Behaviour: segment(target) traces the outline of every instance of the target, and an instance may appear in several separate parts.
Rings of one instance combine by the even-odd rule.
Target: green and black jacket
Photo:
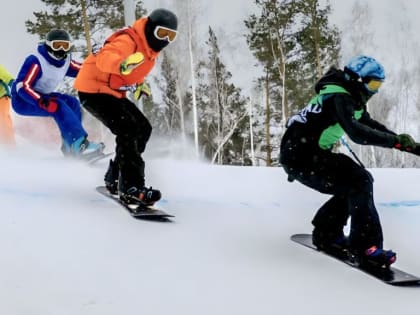
[[[362,83],[354,81],[346,81],[343,71],[332,68],[316,85],[315,89],[317,94],[309,103],[308,105],[297,114],[291,117],[288,122],[288,128],[282,140],[282,155],[287,147],[287,152],[298,155],[300,150],[302,154],[310,154],[310,150],[330,150],[337,141],[345,134],[349,136],[351,140],[358,144],[367,145],[371,145],[392,148],[396,142],[395,133],[389,130],[382,124],[371,118],[366,108],[366,102],[370,96],[366,94]]]

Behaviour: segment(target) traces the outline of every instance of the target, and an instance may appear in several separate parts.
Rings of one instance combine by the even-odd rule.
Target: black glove
[[[406,134],[400,134],[396,136],[396,142],[393,147],[402,151],[406,151],[409,152],[413,151],[416,147],[416,143],[415,141],[410,135]]]

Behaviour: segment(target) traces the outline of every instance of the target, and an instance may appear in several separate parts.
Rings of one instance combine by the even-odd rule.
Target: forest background
[[[420,73],[414,11],[409,1],[397,1],[388,6],[387,1],[366,0],[362,1],[276,0],[234,1],[226,5],[222,1],[166,0],[157,1],[143,0],[135,3],[135,18],[140,17],[158,7],[167,7],[179,16],[179,35],[175,43],[163,51],[156,68],[146,80],[152,86],[153,97],[140,100],[139,105],[148,117],[154,128],[152,150],[161,154],[182,154],[203,158],[217,164],[278,166],[279,143],[288,118],[306,105],[313,94],[313,84],[333,65],[341,67],[351,57],[358,54],[372,55],[385,66],[387,79],[380,92],[368,104],[372,116],[395,131],[409,133],[419,140],[419,88],[418,81]],[[36,8],[32,2],[33,14],[26,14],[21,22],[34,45],[24,53],[30,54],[51,28],[59,27],[68,30],[74,40],[73,56],[82,61],[90,50],[101,46],[107,36],[125,25],[123,1],[103,0],[39,0]],[[352,144],[354,150],[368,167],[416,167],[420,164],[416,157],[391,150]],[[60,142],[58,132],[50,132],[55,125],[40,118],[16,117],[16,132],[23,137],[55,145]],[[85,113],[84,122],[93,140],[100,139],[112,147],[113,137],[99,122]],[[74,94],[72,80],[68,80],[59,89]],[[7,65],[12,73],[17,70],[23,59]],[[15,37],[9,47],[20,44]]]

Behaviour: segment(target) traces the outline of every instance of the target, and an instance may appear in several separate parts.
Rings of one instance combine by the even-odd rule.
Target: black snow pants
[[[351,247],[356,250],[364,250],[374,245],[382,249],[383,243],[383,235],[379,217],[373,201],[373,177],[366,169],[355,162],[349,157],[343,154],[337,154],[327,150],[322,150],[316,145],[312,145],[289,132],[289,128],[282,139],[280,157],[281,164],[291,180],[296,180],[309,187],[318,191],[332,196],[317,212],[312,222],[315,228],[327,232],[342,231],[350,215],[351,221],[349,240]]]
[[[105,125],[116,137],[116,148],[115,163],[119,166],[120,176],[120,184],[124,187],[144,187],[145,183],[144,174],[145,164],[142,156],[152,131],[152,127],[148,120],[134,103],[125,98],[120,99],[107,94],[92,94],[79,92],[79,96],[82,106]]]

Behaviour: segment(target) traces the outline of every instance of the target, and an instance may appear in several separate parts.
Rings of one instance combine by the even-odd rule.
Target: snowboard
[[[349,252],[344,250],[340,253],[334,254],[318,250],[318,249],[312,242],[312,234],[295,234],[291,236],[291,240],[297,243],[334,258],[356,269],[360,270],[369,275],[388,284],[396,286],[420,286],[420,278],[416,276],[412,275],[394,267],[378,267],[372,266],[360,265],[355,257],[350,254]]]
[[[102,151],[106,148],[105,147],[104,143],[99,143],[99,144],[101,148],[97,151],[91,152],[92,153],[87,153],[79,155],[77,155],[77,158],[88,162],[96,158],[104,155],[105,153]]]
[[[111,194],[105,186],[99,186],[95,188],[99,193],[115,201],[116,202],[131,214],[131,216],[137,219],[149,220],[156,221],[172,221],[169,219],[174,217],[173,215],[169,214],[162,210],[152,206],[140,205],[133,205],[127,204],[123,202],[119,199],[118,195]]]
[[[98,155],[94,156],[89,159],[87,159],[87,163],[90,165],[93,165],[98,162],[106,158],[114,155],[115,154],[114,152],[106,153],[103,152]]]

